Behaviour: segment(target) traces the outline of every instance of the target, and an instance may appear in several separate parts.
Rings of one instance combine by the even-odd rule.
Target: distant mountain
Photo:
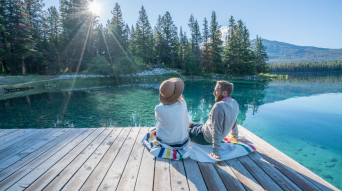
[[[327,61],[342,60],[342,49],[336,49],[320,48],[308,46],[299,46],[287,43],[280,42],[276,41],[271,41],[263,38],[263,44],[267,47],[266,51],[269,57],[269,63],[281,63],[300,62]],[[256,42],[252,39],[252,43]]]

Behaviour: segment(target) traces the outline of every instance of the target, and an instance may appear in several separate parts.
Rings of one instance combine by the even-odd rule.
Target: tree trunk
[[[25,65],[24,57],[22,57],[22,63],[21,61],[22,69],[22,75],[25,75],[26,74],[26,70]]]

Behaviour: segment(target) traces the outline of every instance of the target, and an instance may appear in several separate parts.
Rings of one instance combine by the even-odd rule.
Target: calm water
[[[239,123],[283,152],[339,188],[342,189],[342,176],[340,172],[342,168],[342,74],[330,76],[295,76],[283,80],[263,81],[242,80],[234,81],[235,87],[233,95],[240,105]],[[54,128],[72,127],[79,128],[109,126],[154,126],[156,122],[154,118],[154,107],[159,103],[158,96],[159,82],[114,86],[110,82],[94,80],[77,84],[72,89],[68,84],[61,87],[35,90],[9,95],[0,95],[0,128]],[[205,122],[209,112],[214,103],[212,92],[215,85],[215,80],[186,80],[184,95],[188,105],[188,109],[193,121],[198,122]]]

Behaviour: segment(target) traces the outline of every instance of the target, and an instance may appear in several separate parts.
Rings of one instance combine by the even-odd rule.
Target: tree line
[[[328,61],[323,61],[321,62],[316,62],[296,63],[276,64],[270,64],[270,68],[272,72],[278,73],[295,72],[341,72],[342,70],[342,61],[334,61],[326,62]]]
[[[212,12],[210,21],[204,17],[202,28],[194,16],[190,15],[188,23],[190,34],[186,34],[182,27],[178,28],[174,23],[171,15],[168,11],[163,15],[159,15],[156,25],[152,27],[150,23],[144,5],[140,8],[137,24],[129,26],[123,19],[123,14],[117,2],[112,11],[112,17],[104,27],[88,9],[88,0],[60,0],[60,8],[53,6],[44,11],[42,0],[1,0],[0,5],[0,73],[19,74],[31,73],[44,74],[56,74],[66,72],[86,72],[104,74],[115,74],[130,73],[142,68],[166,67],[184,70],[186,74],[218,73],[226,73],[236,75],[247,75],[270,71],[267,62],[266,48],[262,43],[262,39],[257,36],[254,45],[250,42],[248,29],[242,20],[235,20],[232,15],[229,19],[228,37],[223,42],[215,11]]]

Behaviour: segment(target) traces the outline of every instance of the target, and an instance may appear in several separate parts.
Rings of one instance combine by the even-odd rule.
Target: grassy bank
[[[43,75],[10,76],[0,76],[0,91],[4,92],[4,90],[12,89],[14,91],[20,91],[28,89],[47,88],[70,87],[80,88],[85,87],[90,84],[93,84],[97,86],[113,86],[122,84],[133,83],[160,83],[164,80],[173,77],[179,77],[184,79],[201,80],[211,79],[216,80],[266,80],[276,78],[284,78],[284,75],[264,74],[255,75],[251,76],[231,76],[223,74],[214,74],[190,75],[183,75],[180,73],[165,73],[167,74],[153,75],[138,76],[114,77],[109,77],[93,75],[89,75],[81,77],[73,78],[72,75],[68,78],[62,78],[58,75],[51,75],[47,76]]]
[[[35,75],[15,76],[11,76],[3,75],[5,76],[0,76],[0,87],[7,86],[17,85],[22,84],[26,84],[33,83],[39,81],[44,81],[51,80],[58,77],[59,76],[55,76]]]

